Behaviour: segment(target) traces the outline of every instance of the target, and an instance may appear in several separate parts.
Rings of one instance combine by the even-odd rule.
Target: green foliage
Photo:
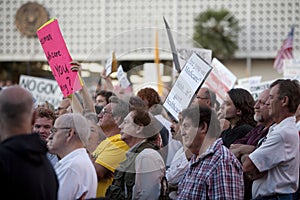
[[[232,57],[238,48],[237,41],[238,37],[238,33],[240,29],[238,25],[238,20],[234,18],[234,16],[228,11],[224,9],[217,11],[209,9],[205,12],[199,14],[195,19],[194,34],[193,39],[197,42],[204,48],[212,50],[213,56],[221,59],[228,58]]]

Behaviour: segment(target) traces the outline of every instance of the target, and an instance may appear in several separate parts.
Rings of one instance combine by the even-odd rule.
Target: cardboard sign
[[[57,19],[52,19],[45,23],[37,32],[38,37],[44,51],[49,64],[53,74],[62,92],[65,97],[81,89],[82,87],[82,83],[76,72],[71,71],[71,67],[70,63],[72,59],[69,53],[59,27]]]
[[[212,67],[207,63],[198,55],[195,53],[193,53],[185,65],[179,76],[167,97],[163,105],[172,115],[178,122],[178,114],[184,109],[188,107],[192,100],[196,91],[200,88],[206,78],[212,69]]]
[[[232,88],[233,88],[237,79],[235,75],[226,67],[218,60],[215,58],[212,59],[211,65],[213,68],[211,72],[207,78],[204,84],[205,85],[209,88],[216,93],[217,99],[221,104],[224,101],[226,93]]]
[[[116,72],[117,70],[117,62],[116,57],[114,52],[112,52],[111,57],[106,61],[105,68],[105,76],[109,76],[112,72]]]
[[[129,80],[128,80],[126,75],[123,70],[122,66],[121,64],[118,68],[117,73],[117,77],[119,81],[119,83],[121,87],[122,88],[126,88],[130,86],[130,84]]]
[[[25,75],[20,75],[19,85],[22,87],[28,90],[32,94],[36,101],[37,106],[38,105],[42,104],[46,101],[53,105],[55,108],[59,106],[61,100],[62,100],[63,96],[61,92],[57,82],[54,80],[29,76]]]

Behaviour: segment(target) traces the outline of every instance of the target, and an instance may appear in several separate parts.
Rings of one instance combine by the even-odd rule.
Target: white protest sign
[[[185,64],[187,61],[191,56],[193,52],[197,53],[199,56],[209,64],[211,63],[212,57],[212,50],[199,48],[188,48],[181,47],[177,48],[177,54],[179,59],[179,63],[182,69]]]
[[[20,75],[19,85],[22,87],[28,90],[32,94],[35,99],[37,104],[42,104],[46,101],[53,105],[55,108],[58,107],[63,97],[63,95],[56,81],[48,79],[29,76],[25,75]]]
[[[295,79],[300,80],[300,59],[285,59],[283,62],[283,77],[287,79]]]
[[[273,80],[271,81],[267,81],[259,83],[255,85],[250,86],[249,90],[252,95],[255,101],[258,98],[259,94],[265,90],[266,89],[270,87],[270,85],[273,81]]]
[[[119,83],[121,87],[122,88],[126,88],[130,86],[130,84],[129,80],[128,80],[126,75],[123,70],[122,65],[120,65],[117,70],[117,76]]]
[[[106,60],[105,69],[105,75],[108,76],[113,72],[115,72],[117,69],[117,62],[116,57],[114,51],[112,51],[111,55],[107,61]]]
[[[233,88],[237,79],[237,77],[226,67],[217,59],[213,58],[211,65],[213,68],[211,72],[207,78],[204,84],[206,86],[216,93],[217,99],[220,103],[224,101],[226,93],[232,88]]]
[[[195,93],[203,83],[205,79],[208,75],[212,68],[212,67],[203,60],[200,56],[195,53],[194,52],[188,60],[171,90],[166,99],[163,105],[178,122],[178,115],[183,109],[187,108],[192,100]]]
[[[143,74],[144,72],[143,81],[144,83],[150,86],[157,91],[158,91],[158,86],[159,80],[157,76],[158,72],[157,71],[157,64],[155,63],[144,63],[143,68]],[[159,65],[160,75],[163,75],[164,66],[161,62]]]
[[[251,86],[256,85],[260,83],[262,78],[261,76],[252,76],[250,77],[238,79],[238,86],[235,87],[243,88],[247,90],[249,90]]]

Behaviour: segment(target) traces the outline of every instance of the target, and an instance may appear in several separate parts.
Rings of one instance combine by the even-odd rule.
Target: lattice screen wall
[[[146,57],[153,58],[155,31],[157,26],[159,35],[159,46],[162,52],[166,51],[170,58],[168,41],[162,18],[164,15],[171,26],[175,40],[178,46],[192,46],[192,40],[194,19],[199,13],[209,8],[217,9],[225,8],[232,12],[239,21],[242,29],[239,35],[239,50],[235,56],[240,57],[250,56],[254,58],[265,58],[274,57],[290,30],[290,25],[295,24],[294,49],[296,55],[300,56],[300,0],[213,0],[207,1],[191,0],[79,0],[36,0],[48,10],[50,17],[57,17],[68,47],[74,59],[81,60],[101,60],[106,59],[111,51],[115,50],[119,57],[137,58],[139,54],[132,54],[132,52],[147,52]],[[46,60],[37,38],[27,38],[18,31],[14,23],[16,11],[22,5],[29,1],[21,0],[0,0],[0,61],[21,60]]]

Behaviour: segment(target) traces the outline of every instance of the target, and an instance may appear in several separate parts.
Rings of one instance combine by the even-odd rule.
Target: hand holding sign
[[[62,92],[65,97],[81,89],[82,88],[82,84],[76,72],[71,71],[71,63],[72,59],[69,53],[66,45],[60,30],[57,19],[52,19],[47,22],[40,28],[38,29],[37,34],[44,51],[49,64],[53,74],[56,80],[57,81]]]

